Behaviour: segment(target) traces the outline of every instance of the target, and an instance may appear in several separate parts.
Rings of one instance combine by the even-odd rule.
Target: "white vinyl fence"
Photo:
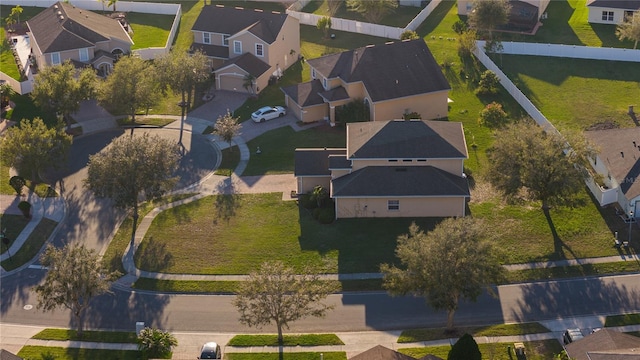
[[[561,57],[600,60],[628,61],[635,62],[640,62],[640,50],[613,48],[594,47],[570,45],[530,43],[516,42],[502,42],[503,49],[501,53],[506,54],[540,56]],[[484,46],[483,41],[477,46]]]
[[[402,28],[381,25],[358,21],[339,18],[331,17],[331,29],[348,32],[363,34],[394,39],[399,39],[404,29]],[[299,20],[300,24],[307,25],[316,26],[319,19],[323,17],[319,15],[290,10],[287,10],[287,14]]]
[[[431,0],[429,4],[406,26],[404,30],[416,30],[426,19],[431,13],[443,0]]]

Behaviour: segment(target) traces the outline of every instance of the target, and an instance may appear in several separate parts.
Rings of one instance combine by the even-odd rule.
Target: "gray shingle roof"
[[[333,196],[337,198],[344,197],[431,197],[448,196],[469,197],[470,195],[467,179],[452,174],[432,166],[369,166],[332,180]]]
[[[129,37],[118,21],[83,9],[77,8],[67,3],[58,2],[26,21],[31,33],[43,53],[49,53],[82,48],[92,47],[98,42],[117,39],[128,43],[132,43]]]
[[[375,122],[351,123],[347,124],[347,156],[351,159],[420,159],[467,158],[468,154],[461,122],[434,121],[377,121]]]
[[[282,91],[291,98],[294,102],[303,107],[322,104],[325,102],[319,94],[321,92],[324,90],[319,80],[312,80],[312,81],[281,88]]]
[[[194,43],[190,46],[192,51],[200,51],[206,56],[224,59],[229,59],[229,48],[225,46],[206,44]]]
[[[415,360],[415,358],[392,350],[380,345],[378,345],[364,352],[349,358],[349,360]]]
[[[294,173],[295,176],[330,176],[329,165],[329,161],[330,155],[340,155],[344,156],[345,152],[345,149],[339,149],[331,148],[327,149],[313,148],[309,148],[305,149],[295,149],[294,162],[295,166]]]
[[[618,360],[623,360],[640,359],[640,338],[605,328],[572,343],[566,346],[567,353],[572,359],[579,360],[599,359]],[[597,354],[606,355],[606,357],[593,357]],[[632,353],[636,357],[630,357]]]
[[[592,0],[587,2],[587,6],[595,7],[610,8],[622,9],[627,10],[640,10],[640,0]]]
[[[620,184],[620,188],[625,195],[627,199],[632,199],[640,195],[640,181],[636,181],[640,175],[640,132],[640,128],[635,127],[633,128],[598,130],[584,132],[585,136],[600,148],[600,152],[599,156],[607,167],[611,176]]]
[[[350,169],[351,167],[351,161],[347,159],[346,154],[346,149],[343,149],[345,153],[338,155],[329,155],[329,168],[330,170],[335,169]]]
[[[205,5],[194,24],[191,30],[233,35],[245,29],[264,41],[270,44],[275,41],[288,15],[281,13],[276,13],[258,10],[231,7],[216,5]]]
[[[427,93],[450,90],[450,86],[443,74],[438,64],[422,39],[399,41],[382,45],[370,46],[308,60],[309,65],[314,68],[322,75],[329,78],[339,78],[348,83],[363,82],[373,102]]]
[[[257,78],[267,71],[270,67],[269,65],[252,54],[250,53],[245,53],[241,55],[231,59],[225,61],[218,71],[226,67],[234,64],[246,71],[250,74]]]

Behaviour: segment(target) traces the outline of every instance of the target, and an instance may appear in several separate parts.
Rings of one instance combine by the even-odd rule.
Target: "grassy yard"
[[[10,271],[19,267],[31,260],[36,256],[54,230],[58,223],[49,219],[43,218],[30,235],[17,253],[11,254],[11,258],[1,262],[0,264],[5,270]]]
[[[546,333],[550,330],[536,322],[531,323],[513,324],[502,324],[479,327],[466,327],[457,329],[459,334],[469,333],[475,337],[486,336],[509,336]],[[443,328],[434,328],[432,329],[413,329],[403,331],[398,339],[397,343],[407,343],[445,339],[451,338],[451,334],[446,334]]]
[[[7,238],[11,240],[8,246],[5,246],[4,243],[0,244],[0,254],[6,252],[11,245],[29,222],[30,220],[21,215],[1,214],[0,217],[0,229],[6,230],[5,234]]]
[[[524,342],[525,350],[528,360],[546,360],[553,359],[555,354],[560,353],[563,349],[559,342],[555,340],[545,340],[541,341],[536,341]],[[492,343],[490,344],[478,344],[482,355],[482,359],[491,360],[512,360],[516,358],[514,353],[510,354],[506,350],[509,346],[513,350],[513,343]],[[405,348],[397,350],[400,352],[416,358],[420,358],[428,354],[431,354],[446,359],[451,348],[451,346],[440,346],[416,348]]]
[[[240,161],[240,152],[237,146],[233,146],[233,147],[222,150],[222,158],[220,166],[216,169],[215,174],[225,176],[230,176],[238,165]]]
[[[394,250],[397,236],[407,231],[412,219],[342,219],[331,225],[321,225],[305,210],[300,210],[295,202],[281,200],[281,193],[212,196],[165,211],[157,216],[136,253],[136,265],[141,269],[169,273],[218,274],[245,274],[257,268],[263,261],[280,260],[298,269],[310,264],[323,272],[334,273],[377,272],[381,263],[395,262]],[[431,229],[439,219],[418,219],[417,223],[424,229]]]
[[[336,334],[304,334],[300,335],[283,335],[283,346],[312,346],[335,345],[345,345]],[[229,346],[248,347],[255,346],[279,346],[277,335],[273,334],[274,335],[236,335],[226,344]]]
[[[635,325],[640,324],[640,314],[636,313],[631,314],[617,315],[607,316],[604,325],[606,327],[611,327],[631,325]]]
[[[26,345],[20,350],[17,355],[25,359],[45,359],[68,360],[89,360],[93,359],[110,360],[137,360],[141,359],[139,351],[110,350],[88,349],[54,347],[40,346],[34,346]]]
[[[421,7],[405,6],[398,6],[398,7],[382,18],[379,24],[388,26],[404,28],[414,18],[419,14],[422,9]],[[325,0],[317,0],[315,1],[311,1],[306,7],[302,9],[302,12],[312,13],[318,15],[325,16],[329,16],[328,8]],[[345,2],[342,3],[334,17],[338,18],[354,20],[362,22],[369,22],[359,13],[348,9]]]
[[[171,27],[175,18],[173,15],[165,15],[141,13],[130,12],[126,14],[127,20],[130,24],[134,32],[132,36],[134,43],[132,46],[132,50],[154,47],[164,47],[167,42]]]
[[[85,341],[92,342],[115,343],[137,343],[137,336],[135,332],[107,331],[93,331],[87,330],[83,332],[82,337],[79,337],[77,331],[69,329],[47,328],[32,337],[32,339],[63,341]]]
[[[226,360],[316,360],[320,358],[320,353],[312,352],[299,352],[294,353],[228,353],[224,355]],[[323,352],[322,355],[324,360],[346,360],[347,358],[345,352]]]

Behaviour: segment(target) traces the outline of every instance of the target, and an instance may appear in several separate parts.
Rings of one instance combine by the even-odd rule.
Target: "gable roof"
[[[205,5],[195,22],[192,28],[193,31],[200,31],[232,35],[244,30],[248,31],[269,44],[273,43],[276,39],[288,15],[281,13],[235,7],[228,7],[220,5]]]
[[[380,345],[378,345],[364,352],[349,358],[349,360],[415,360],[415,358],[392,350]]]
[[[605,328],[589,335],[581,339],[566,345],[567,354],[573,359],[578,360],[593,360],[597,359],[602,360],[623,360],[640,359],[640,338],[635,336]]]
[[[636,181],[640,176],[640,142],[640,128],[634,127],[635,128],[612,129],[588,131],[584,133],[587,138],[597,145],[600,149],[599,157],[604,163],[612,177],[620,184],[620,188],[626,198],[630,200],[640,195],[640,181]]]
[[[43,53],[49,53],[82,48],[93,47],[96,43],[116,39],[131,44],[133,43],[131,39],[118,20],[94,13],[87,10],[81,9],[64,2],[57,2],[26,22],[32,35]]]
[[[447,91],[451,88],[440,68],[423,39],[415,39],[388,43],[381,45],[363,47],[357,49],[329,55],[307,61],[310,66],[327,78],[339,78],[348,83],[363,82],[372,101],[375,102],[433,92]]]
[[[594,7],[611,8],[629,10],[640,10],[640,0],[590,0],[587,4],[588,7]]]
[[[245,53],[241,55],[225,61],[221,67],[216,70],[219,72],[223,69],[232,65],[235,65],[239,67],[256,78],[260,76],[268,70],[271,69],[269,65],[252,54],[250,53]]]
[[[303,107],[324,104],[324,101],[320,94],[324,90],[320,80],[313,80],[308,82],[293,85],[286,87],[282,87],[281,90],[293,100],[297,104]]]
[[[309,148],[303,149],[295,149],[294,162],[295,165],[294,176],[330,176],[331,174],[329,168],[329,160],[331,155],[340,155],[344,156],[345,152],[345,149]]]
[[[470,193],[467,179],[450,173],[432,166],[368,166],[332,180],[332,197],[336,198],[345,197],[439,197],[443,196],[452,197],[469,197]]]
[[[4,349],[0,349],[0,360],[22,360],[22,358]]]
[[[463,131],[462,124],[457,122],[437,121],[383,121],[352,123],[347,124],[347,155],[349,159],[418,159],[467,158],[468,154]]]

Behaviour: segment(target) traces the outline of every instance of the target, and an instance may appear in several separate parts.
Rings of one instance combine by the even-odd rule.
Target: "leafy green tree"
[[[233,117],[229,110],[227,110],[226,114],[218,118],[214,126],[214,133],[228,143],[231,149],[232,141],[234,137],[238,136],[241,128],[238,117]]]
[[[148,108],[157,102],[159,93],[159,83],[156,70],[153,65],[136,56],[124,56],[119,59],[113,71],[99,87],[98,98],[101,103],[113,110],[127,114],[134,124],[137,111],[143,108]]]
[[[452,347],[448,355],[447,360],[482,360],[482,355],[478,346],[474,338],[470,334],[466,333],[461,337],[460,337]]]
[[[490,165],[488,176],[490,182],[499,190],[509,197],[513,197],[521,195],[524,189],[531,199],[541,201],[543,210],[547,210],[552,204],[571,204],[576,195],[584,188],[584,180],[587,175],[588,158],[594,156],[596,152],[594,147],[580,134],[566,133],[566,138],[554,132],[545,132],[537,125],[531,121],[522,121],[508,125],[497,134],[495,143],[489,153]]]
[[[255,94],[255,85],[256,77],[251,74],[247,74],[243,79],[243,88],[248,92],[253,95]]]
[[[325,17],[320,18],[317,23],[317,28],[323,32],[324,39],[325,38],[327,38],[332,25],[331,20],[331,18],[327,16],[323,16]]]
[[[511,7],[508,0],[473,0],[473,10],[468,15],[468,21],[471,26],[480,31],[486,31],[489,35],[489,39],[493,39],[493,31],[499,26],[507,24]]]
[[[170,141],[156,136],[150,136],[146,134],[139,136],[123,136],[114,140],[106,149],[89,157],[88,176],[85,180],[85,186],[94,192],[97,197],[111,198],[114,202],[116,207],[131,211],[133,222],[131,242],[133,245],[139,216],[138,209],[140,200],[156,200],[173,188],[177,180],[173,175],[178,168],[179,151],[178,146]]]
[[[10,17],[11,17],[17,20],[17,23],[20,24],[20,16],[23,12],[23,8],[19,5],[15,5],[11,10]]]
[[[154,328],[145,327],[145,328],[141,330],[137,338],[139,350],[145,354],[147,358],[165,358],[165,356],[169,355],[174,347],[178,345],[177,339],[169,332]]]
[[[469,30],[468,28],[468,24],[465,22],[461,20],[457,20],[452,26],[452,30],[458,34],[460,35],[465,32]]]
[[[509,121],[508,115],[503,109],[501,104],[494,102],[486,105],[484,109],[480,113],[478,120],[479,124],[491,128],[499,128],[505,125]]]
[[[186,109],[190,107],[192,95],[197,85],[207,80],[210,74],[210,69],[208,59],[202,52],[198,51],[192,54],[182,51],[171,51],[170,53],[155,60],[157,70],[160,75],[160,83],[164,89],[169,88],[176,92],[181,94],[181,101],[180,105],[182,109],[181,118],[180,134],[178,143],[182,144],[184,121]]]
[[[113,11],[115,12],[117,11],[116,8],[116,4],[118,0],[106,0],[107,2],[107,4],[110,8],[111,6],[113,7]]]
[[[39,181],[41,171],[51,168],[56,168],[64,163],[72,142],[72,136],[66,134],[61,123],[55,128],[48,128],[40,118],[36,118],[31,121],[27,119],[23,119],[18,126],[9,128],[0,140],[0,161],[6,166],[15,168],[18,174],[35,182]]]
[[[398,7],[398,0],[346,0],[347,9],[360,13],[369,23],[379,23],[383,17],[392,12]]]
[[[476,94],[495,94],[499,92],[500,81],[498,77],[494,72],[490,70],[485,70],[482,74],[476,90]]]
[[[17,176],[13,176],[9,179],[9,183],[12,188],[16,191],[16,195],[18,196],[22,195],[22,190],[26,183],[25,179],[23,177],[19,176],[15,175]]]
[[[636,49],[639,41],[640,41],[640,12],[635,12],[632,16],[627,18],[621,23],[617,26],[616,30],[616,34],[621,41],[628,39],[629,40],[634,41],[634,49]]]
[[[319,317],[324,317],[327,311],[334,308],[321,302],[335,289],[327,282],[321,280],[320,276],[309,269],[304,269],[301,274],[296,274],[292,268],[286,266],[280,261],[263,263],[259,270],[251,273],[248,280],[240,283],[237,297],[232,301],[240,313],[240,322],[251,327],[259,327],[273,323],[277,326],[278,340],[282,345],[283,337],[283,328],[288,328],[290,323],[308,316]]]
[[[404,31],[403,31],[401,35],[400,40],[411,40],[418,39],[420,38],[417,32],[413,30],[408,29]]]
[[[471,29],[462,33],[458,38],[458,54],[463,60],[472,58],[472,55],[476,48],[476,42],[477,34],[475,30]]]
[[[46,276],[43,283],[35,288],[38,298],[37,308],[47,311],[51,311],[57,308],[66,308],[70,310],[74,318],[79,338],[81,337],[84,329],[84,315],[94,297],[108,292],[113,280],[119,276],[119,272],[109,272],[104,269],[100,261],[100,257],[94,250],[88,249],[82,244],[76,245],[67,244],[64,248],[59,249],[49,245],[40,258],[41,263],[48,268]]]
[[[62,65],[47,66],[40,69],[38,76],[35,78],[33,90],[31,95],[35,103],[45,110],[55,112],[63,117],[69,124],[69,114],[76,112],[79,109],[81,100],[89,99],[93,97],[97,80],[94,69],[86,68],[78,72],[73,64],[69,61],[65,61]]]
[[[497,252],[492,242],[488,240],[481,222],[469,217],[462,218],[448,218],[444,220],[428,233],[421,231],[415,223],[410,226],[409,233],[399,236],[396,254],[402,265],[398,268],[394,265],[384,264],[380,267],[383,274],[383,287],[393,295],[402,295],[411,294],[425,298],[428,304],[435,309],[448,311],[447,330],[454,329],[454,315],[460,299],[475,301],[482,292],[483,288],[489,288],[489,284],[497,282],[502,277],[504,270],[499,262]]]

